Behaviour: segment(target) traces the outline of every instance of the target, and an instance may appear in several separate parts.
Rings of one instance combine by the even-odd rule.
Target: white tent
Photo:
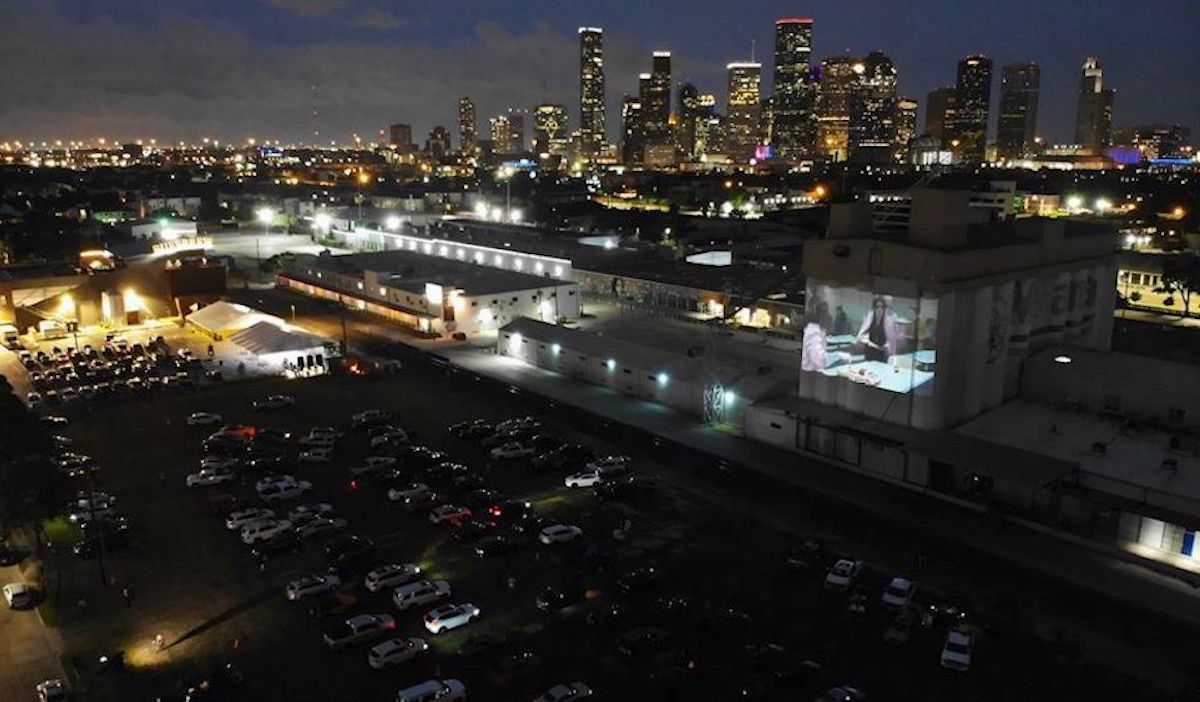
[[[258,366],[270,371],[310,369],[319,368],[325,366],[326,343],[323,338],[296,328],[284,328],[265,321],[261,321],[232,335],[229,340],[252,356]]]
[[[280,318],[257,311],[244,305],[223,301],[218,301],[187,315],[186,321],[207,335],[217,339],[261,323],[266,323],[279,327],[287,324]]]

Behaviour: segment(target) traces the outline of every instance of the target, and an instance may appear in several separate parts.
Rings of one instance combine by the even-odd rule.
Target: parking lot
[[[866,565],[858,598],[821,587],[838,550],[800,554],[805,567],[790,568],[787,561],[802,541],[732,507],[672,485],[672,469],[598,425],[528,398],[412,369],[396,375],[222,384],[195,393],[163,394],[153,402],[119,403],[68,427],[77,449],[95,456],[98,488],[113,493],[130,524],[128,546],[108,554],[101,588],[98,558],[79,559],[61,548],[52,565],[63,581],[51,603],[88,699],[130,699],[181,692],[225,661],[234,661],[245,679],[227,699],[393,699],[397,688],[432,677],[462,679],[473,699],[526,700],[558,682],[584,681],[603,699],[813,699],[831,685],[852,684],[878,700],[1060,699],[1063,694],[1120,690],[1126,699],[1154,699],[1137,681],[1085,668],[991,614],[971,620],[979,626],[969,673],[944,670],[938,663],[949,622],[943,615],[926,627],[919,617],[908,644],[884,644],[883,635],[897,615],[879,602],[892,571]],[[275,469],[314,484],[306,503],[328,503],[352,532],[374,542],[368,557],[342,572],[346,583],[331,596],[297,603],[284,599],[285,585],[304,573],[324,573],[330,565],[319,538],[306,541],[300,553],[275,556],[262,567],[210,503],[214,495],[234,494],[256,504],[253,485],[262,475],[248,469],[223,486],[187,488],[184,477],[198,469],[202,442],[216,427],[188,427],[185,419],[198,410],[218,413],[226,423],[289,431],[294,437],[260,453],[282,457]],[[573,543],[548,546],[515,531],[516,550],[480,558],[473,545],[494,532],[430,524],[425,506],[412,512],[386,498],[388,482],[369,475],[352,482],[350,470],[372,455],[366,433],[349,428],[351,415],[365,409],[383,409],[419,443],[443,452],[504,497],[529,501],[543,525],[570,524],[583,530]],[[646,477],[648,486],[602,501],[592,488],[566,488],[563,469],[535,473],[528,459],[497,460],[471,440],[448,437],[446,427],[468,419],[504,420],[535,414],[542,435],[586,445],[600,454],[631,454],[634,474]],[[463,628],[432,636],[420,617],[437,602],[398,613],[388,591],[366,592],[361,573],[387,562],[417,564],[426,578],[450,582],[452,603],[473,603],[482,613]],[[320,640],[323,629],[359,612],[395,615],[397,636],[420,636],[430,642],[430,654],[381,672],[366,667],[367,643],[330,654]],[[297,437],[325,425],[344,431],[328,464],[297,464]],[[471,497],[472,481],[453,488],[454,473],[428,477],[413,459],[394,482],[427,481],[449,502]],[[649,626],[664,633],[631,653],[617,651],[623,634]],[[274,392],[293,395],[297,404],[272,412],[255,412],[250,403]],[[937,582],[918,582],[918,607],[948,602]],[[543,612],[536,601],[547,585],[562,589],[564,606]],[[100,672],[98,655],[123,650],[128,670]],[[277,506],[285,514],[297,502]]]

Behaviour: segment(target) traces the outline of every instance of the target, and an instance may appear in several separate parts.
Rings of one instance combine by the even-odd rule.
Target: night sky
[[[1001,64],[1034,60],[1043,67],[1040,134],[1055,143],[1072,140],[1079,67],[1087,53],[1101,56],[1108,85],[1117,89],[1116,124],[1179,122],[1200,133],[1200,0],[910,0],[906,2],[823,0],[800,3],[769,0],[656,0],[652,2],[575,0],[1,0],[0,64],[6,68],[0,110],[0,140],[131,138],[312,141],[315,103],[322,141],[348,142],[354,132],[371,141],[390,122],[410,122],[421,139],[435,123],[449,127],[457,142],[457,98],[467,94],[475,100],[483,132],[487,117],[510,106],[529,107],[544,100],[569,105],[572,130],[578,123],[577,26],[605,27],[610,135],[616,133],[621,95],[636,91],[637,73],[648,70],[653,48],[674,51],[676,80],[690,80],[724,100],[724,64],[748,57],[755,39],[769,90],[773,22],[777,17],[803,15],[815,17],[815,60],[848,50],[858,56],[878,48],[891,56],[899,69],[901,92],[922,100],[932,87],[953,82],[956,60],[969,52],[982,52],[996,60],[996,94]]]

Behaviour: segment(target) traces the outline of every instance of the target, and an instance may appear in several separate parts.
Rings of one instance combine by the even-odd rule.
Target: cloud
[[[368,29],[381,30],[395,29],[408,25],[407,20],[396,15],[389,10],[378,8],[371,8],[360,13],[349,22],[348,26]]]
[[[327,15],[348,5],[350,0],[262,0],[267,4],[279,8],[291,11],[303,17],[318,17]]]

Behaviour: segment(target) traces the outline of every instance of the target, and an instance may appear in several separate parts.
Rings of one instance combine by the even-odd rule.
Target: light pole
[[[263,236],[269,235],[269,227],[276,215],[276,211],[269,207],[261,207],[256,212],[256,216],[258,220],[263,226]],[[256,237],[256,262],[261,268],[261,259],[260,240]]]

